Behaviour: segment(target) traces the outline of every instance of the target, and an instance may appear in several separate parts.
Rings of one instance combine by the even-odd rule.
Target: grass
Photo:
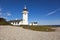
[[[36,31],[40,31],[51,32],[55,31],[55,29],[51,29],[55,27],[50,26],[33,26],[25,25],[21,25],[21,27],[24,27],[22,28],[32,30]]]

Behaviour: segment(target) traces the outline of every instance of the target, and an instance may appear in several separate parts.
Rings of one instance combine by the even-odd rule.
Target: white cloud
[[[1,7],[0,10],[1,11],[2,11]]]
[[[0,15],[2,14],[1,12]]]
[[[3,18],[7,19],[6,18],[8,17],[3,16]]]
[[[3,14],[1,13],[2,9],[0,7],[0,15]]]
[[[11,16],[11,13],[7,12],[7,16]]]
[[[60,10],[60,8],[58,9],[57,9],[47,14],[47,16],[51,15],[55,13],[59,10]]]
[[[54,14],[56,11],[51,11],[53,12],[48,13],[47,16]]]
[[[0,16],[2,18],[6,18],[8,17],[2,16]]]
[[[15,19],[18,20],[18,18]]]
[[[0,16],[2,18],[4,16]]]
[[[2,17],[2,11],[1,13],[2,9],[1,7],[0,10],[0,17]]]

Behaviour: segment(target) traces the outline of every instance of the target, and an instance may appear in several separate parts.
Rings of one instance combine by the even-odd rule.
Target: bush
[[[10,25],[4,18],[0,18],[0,25]]]

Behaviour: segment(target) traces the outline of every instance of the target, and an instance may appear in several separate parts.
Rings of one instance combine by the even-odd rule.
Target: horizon
[[[17,20],[22,19],[22,12],[25,5],[26,4],[27,8],[29,13],[28,12],[29,18],[29,23],[32,22],[38,22],[38,24],[43,25],[60,25],[60,0],[34,0],[36,1],[30,0],[0,0],[0,17],[2,17],[9,21],[10,20],[12,20],[19,19]],[[33,19],[33,20],[32,21],[32,19]],[[25,2],[26,2],[26,3],[25,3]]]

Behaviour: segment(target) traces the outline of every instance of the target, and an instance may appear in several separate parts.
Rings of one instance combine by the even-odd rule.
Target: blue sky
[[[60,0],[0,0],[0,18],[1,16],[5,18],[7,19],[5,20],[13,20],[18,19],[22,19],[22,13],[25,3],[29,12],[29,23],[32,22],[36,21],[41,25],[60,25]]]

